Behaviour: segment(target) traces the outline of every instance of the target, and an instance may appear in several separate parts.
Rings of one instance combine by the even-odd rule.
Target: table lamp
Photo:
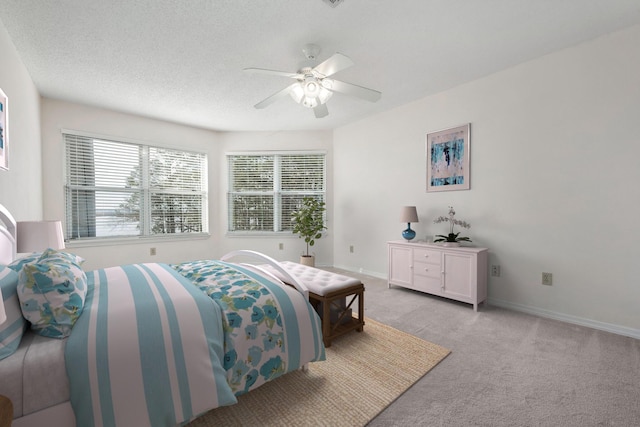
[[[408,241],[412,240],[416,235],[415,231],[411,229],[410,225],[412,222],[416,223],[420,221],[418,221],[417,210],[415,206],[404,206],[401,211],[400,220],[407,223],[407,228],[402,233],[402,237]]]
[[[50,248],[58,250],[65,248],[63,231],[61,221],[57,220],[51,221],[29,221],[17,222],[16,234],[17,240],[17,253],[23,253],[41,251]]]

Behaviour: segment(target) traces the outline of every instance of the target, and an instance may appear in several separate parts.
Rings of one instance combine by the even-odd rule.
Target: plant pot
[[[300,260],[300,264],[311,267],[315,267],[315,256],[311,255],[301,255]]]
[[[460,245],[460,243],[458,242],[444,242],[443,241],[442,246],[447,247],[459,247]]]

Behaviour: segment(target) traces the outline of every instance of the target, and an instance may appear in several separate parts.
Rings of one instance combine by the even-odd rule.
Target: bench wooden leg
[[[322,303],[322,307],[323,311],[322,316],[323,340],[326,348],[331,346],[331,337],[332,333],[331,326],[331,318],[330,309],[331,305],[330,302],[325,299]]]
[[[361,323],[359,327],[357,328],[357,332],[362,332],[364,328],[364,288],[363,290],[358,296],[358,313],[359,319]]]

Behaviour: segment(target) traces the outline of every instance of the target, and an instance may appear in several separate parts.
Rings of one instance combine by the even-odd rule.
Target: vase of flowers
[[[448,216],[440,216],[434,220],[434,223],[449,222],[449,231],[448,235],[436,235],[434,241],[435,242],[443,242],[443,246],[459,246],[461,242],[472,242],[469,237],[459,236],[460,232],[454,234],[454,226],[457,225],[464,228],[470,228],[471,225],[465,221],[455,219],[455,212],[454,208],[450,206],[449,209]]]

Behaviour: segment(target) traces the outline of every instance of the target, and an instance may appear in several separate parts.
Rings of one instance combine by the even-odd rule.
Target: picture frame
[[[9,170],[8,157],[8,145],[9,141],[8,134],[8,98],[4,92],[0,87],[0,170]]]
[[[463,190],[470,190],[470,122],[456,127],[428,133],[426,140],[426,192],[432,192]]]

